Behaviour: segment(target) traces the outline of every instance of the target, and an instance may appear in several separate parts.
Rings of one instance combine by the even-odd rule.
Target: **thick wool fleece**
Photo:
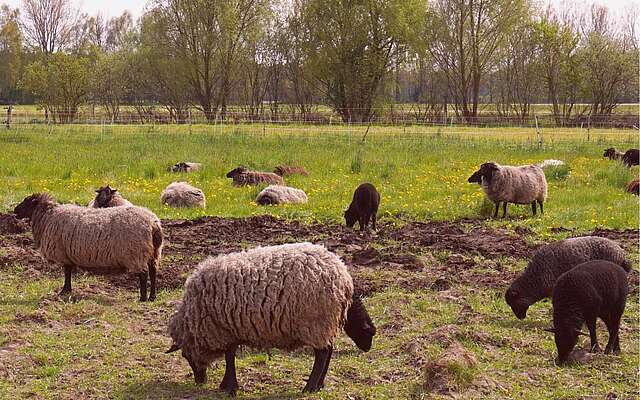
[[[256,203],[261,204],[287,204],[306,203],[308,200],[306,193],[302,190],[286,186],[276,185],[270,185],[261,191],[256,198]]]
[[[165,188],[161,195],[161,202],[172,207],[199,207],[204,208],[206,203],[205,194],[199,189],[192,186],[186,182],[173,182]]]
[[[281,176],[288,176],[296,174],[301,174],[299,175],[307,176],[308,174],[306,170],[302,167],[298,166],[280,165],[275,168],[273,172],[278,175]]]
[[[488,185],[483,178],[482,187],[489,199],[494,202],[505,202],[519,204],[529,204],[536,200],[543,204],[547,195],[547,182],[543,171],[539,166],[535,165],[517,166],[503,166],[495,164],[498,166],[498,170],[494,172],[490,183]]]
[[[553,288],[559,276],[582,263],[597,259],[610,261],[620,266],[627,272],[631,269],[631,263],[626,257],[624,250],[615,242],[610,239],[592,236],[586,236],[567,239],[555,242],[542,247],[536,251],[524,272],[512,283],[509,290],[515,290],[519,293],[519,297],[528,299],[532,304],[544,298],[550,297]]]
[[[40,208],[35,211],[31,221],[34,240],[44,258],[54,263],[76,266],[86,269],[125,271],[132,273],[140,273],[146,271],[149,263],[155,260],[155,264],[159,265],[161,254],[162,230],[159,219],[149,210],[139,207],[89,208],[72,205],[56,205],[46,209]]]
[[[277,175],[274,173],[265,172],[245,171],[234,176],[233,181],[234,185],[238,186],[253,185],[259,185],[264,183],[276,185],[284,185],[284,181],[281,176]]]
[[[207,258],[186,281],[183,301],[175,315],[170,319],[168,330],[175,343],[188,352],[206,361],[210,361],[232,345],[243,344],[258,348],[270,348],[291,349],[304,346],[320,349],[332,344],[343,328],[353,295],[353,283],[345,265],[338,257],[322,246],[304,243],[265,247],[259,247],[248,251]]]

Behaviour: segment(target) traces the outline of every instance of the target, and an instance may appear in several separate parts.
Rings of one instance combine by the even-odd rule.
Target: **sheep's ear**
[[[114,194],[119,190],[114,188],[112,189],[111,190],[111,194]]]
[[[171,347],[166,351],[165,350],[165,354],[173,353],[174,352],[178,350],[180,350],[181,347],[175,343],[173,343]]]
[[[556,333],[556,328],[554,327],[550,327],[552,328],[544,328],[544,332],[545,331],[553,333]]]

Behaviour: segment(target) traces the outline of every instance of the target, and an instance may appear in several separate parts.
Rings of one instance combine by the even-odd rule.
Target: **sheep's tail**
[[[161,226],[159,222],[155,222],[153,226],[152,231],[152,240],[154,251],[153,257],[156,265],[158,265],[161,256],[163,241],[163,231]]]

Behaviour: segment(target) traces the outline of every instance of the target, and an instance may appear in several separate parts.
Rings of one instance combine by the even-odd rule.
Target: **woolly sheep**
[[[630,149],[626,151],[622,158],[622,160],[625,166],[629,167],[637,165],[639,165],[640,161],[640,150],[638,149]]]
[[[59,205],[48,193],[37,193],[26,198],[13,210],[19,219],[30,218],[35,243],[43,257],[49,261],[64,266],[65,282],[60,294],[71,294],[71,274],[75,267],[97,272],[126,272],[138,275],[140,286],[140,301],[147,301],[147,275],[151,284],[148,300],[153,301],[156,297],[156,270],[160,262],[163,239],[163,233],[159,219],[149,210],[134,206],[103,208],[89,208],[72,205]]]
[[[619,151],[614,148],[609,148],[604,151],[603,156],[604,157],[606,157],[611,160],[621,160],[624,155],[625,154]]]
[[[206,202],[205,196],[202,190],[192,186],[186,182],[173,182],[165,188],[161,195],[161,200],[163,204],[166,204],[172,207],[198,207],[205,208]]]
[[[314,349],[315,359],[312,372],[303,391],[312,392],[322,389],[333,348],[333,343],[343,327],[361,350],[369,351],[375,328],[359,299],[353,297],[353,281],[341,259],[322,246],[309,243],[299,243],[257,248],[248,251],[207,258],[185,282],[183,301],[168,323],[168,332],[174,341],[167,353],[180,349],[192,368],[196,384],[206,383],[206,371],[210,362],[225,354],[226,370],[219,388],[234,395],[238,387],[235,370],[235,352],[239,344],[261,349],[276,348],[290,350],[308,345]]]
[[[307,176],[308,174],[306,170],[302,167],[298,166],[280,165],[275,168],[273,172],[278,175],[281,176],[288,176],[296,174],[301,174],[299,175]]]
[[[259,185],[264,183],[278,185],[284,185],[284,181],[281,176],[274,174],[276,173],[262,172],[250,171],[244,167],[239,167],[227,173],[226,178],[233,178],[233,184],[236,186],[255,185]]]
[[[178,173],[181,172],[192,172],[200,170],[202,168],[202,164],[193,162],[179,162],[168,168],[169,171]]]
[[[502,166],[494,162],[489,162],[481,165],[479,170],[474,173],[467,181],[471,183],[475,182],[480,184],[490,200],[495,203],[495,209],[493,217],[497,217],[500,203],[503,202],[503,218],[506,217],[508,203],[523,204],[531,204],[534,217],[536,214],[536,201],[539,205],[541,213],[543,213],[543,204],[547,195],[547,182],[543,171],[538,165],[512,166]]]
[[[596,333],[596,319],[601,318],[604,322],[609,332],[609,339],[604,352],[620,354],[619,331],[620,321],[623,314],[629,289],[626,272],[618,265],[604,260],[595,260],[581,264],[561,275],[558,279],[553,291],[552,299],[553,309],[553,328],[548,330],[553,331],[558,352],[558,363],[562,364],[566,362],[577,342],[578,335],[583,334],[580,330],[583,324],[586,323],[591,341],[591,353],[600,351]]]
[[[562,240],[543,246],[537,250],[523,273],[516,278],[505,293],[505,299],[518,319],[524,319],[529,306],[544,298],[550,297],[555,283],[559,276],[579,264],[596,259],[606,260],[618,264],[628,272],[632,264],[627,260],[624,250],[614,241],[604,238],[592,236],[585,236]]]
[[[539,167],[543,169],[547,167],[554,166],[560,166],[565,165],[565,162],[561,160],[549,159],[548,160],[544,160],[542,163],[537,164]]]
[[[372,220],[373,229],[376,229],[377,212],[380,204],[380,194],[372,184],[368,183],[363,183],[356,188],[351,202],[344,214],[346,225],[351,228],[354,227],[356,220],[359,224],[361,231],[366,229],[370,219]]]
[[[122,197],[118,192],[117,194],[117,189],[114,189],[107,185],[96,190],[96,197],[88,205],[88,207],[95,208],[104,208],[122,206],[131,206],[134,205],[127,200]]]
[[[256,203],[260,205],[279,204],[285,204],[306,203],[308,200],[306,193],[302,190],[286,186],[276,185],[270,185],[261,191],[256,198]]]
[[[635,194],[636,195],[640,195],[640,179],[637,178],[628,183],[626,187],[626,191],[629,193]]]

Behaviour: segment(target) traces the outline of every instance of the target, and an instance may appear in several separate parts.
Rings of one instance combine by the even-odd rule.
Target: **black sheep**
[[[602,260],[594,260],[579,265],[559,277],[553,290],[552,299],[554,328],[549,330],[554,333],[558,354],[559,365],[565,363],[576,344],[582,325],[586,323],[591,341],[591,352],[600,351],[596,335],[596,319],[601,318],[606,325],[609,333],[609,339],[605,349],[605,353],[620,354],[619,333],[619,328],[621,317],[624,311],[628,291],[627,272],[617,264]]]
[[[348,227],[352,228],[357,220],[361,230],[365,230],[371,218],[372,221],[373,229],[376,230],[376,216],[380,201],[380,194],[372,184],[368,183],[360,184],[355,191],[352,201],[349,207],[344,213],[345,220]]]
[[[622,158],[623,163],[628,167],[634,166],[635,165],[639,165],[640,151],[639,149],[630,149],[625,152],[625,153]]]

